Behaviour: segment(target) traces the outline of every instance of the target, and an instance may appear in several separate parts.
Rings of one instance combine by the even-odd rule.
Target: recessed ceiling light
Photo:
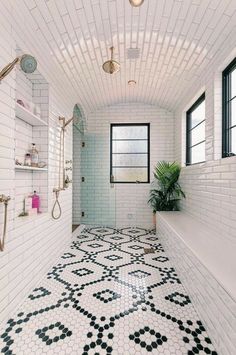
[[[142,5],[144,1],[145,0],[129,0],[131,5],[134,7],[138,7]]]
[[[134,80],[129,80],[128,83],[129,86],[135,86],[136,85],[136,81]]]

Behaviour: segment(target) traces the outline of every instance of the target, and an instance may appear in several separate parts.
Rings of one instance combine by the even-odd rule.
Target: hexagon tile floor
[[[39,286],[33,290],[17,312],[2,330],[0,338],[1,352],[6,355],[13,354],[19,355],[44,354],[71,354],[75,355],[102,354],[133,354],[137,355],[153,353],[162,355],[203,354],[217,355],[209,337],[175,271],[164,251],[157,237],[153,232],[140,228],[130,228],[116,229],[100,228],[85,228],[80,234],[75,232],[71,247],[63,254],[58,262],[42,280]],[[145,254],[143,248],[153,248],[155,253]]]

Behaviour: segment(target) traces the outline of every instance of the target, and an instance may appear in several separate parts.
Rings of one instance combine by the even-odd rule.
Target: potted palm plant
[[[179,210],[179,202],[183,196],[185,199],[185,195],[178,181],[181,170],[181,166],[176,162],[171,162],[161,161],[157,163],[157,164],[154,170],[154,175],[155,179],[152,184],[152,188],[150,191],[150,197],[148,203],[153,208],[154,221],[156,220],[155,215],[157,211],[175,211]]]

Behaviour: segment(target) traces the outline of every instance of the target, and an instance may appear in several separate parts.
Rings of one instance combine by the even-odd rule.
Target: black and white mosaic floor
[[[40,286],[34,289],[15,315],[7,323],[0,336],[1,353],[6,355],[53,354],[63,355],[96,354],[154,354],[169,355],[216,354],[210,339],[175,271],[155,234],[141,228],[126,228],[119,230],[108,228],[87,228],[75,237],[70,248],[63,254],[58,262],[41,282]],[[155,253],[145,254],[144,248],[155,248]]]

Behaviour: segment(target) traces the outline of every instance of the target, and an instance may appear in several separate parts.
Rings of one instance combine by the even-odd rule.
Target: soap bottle
[[[34,167],[38,167],[39,158],[38,151],[36,148],[34,143],[32,143],[32,147],[30,151],[31,157],[31,166]]]
[[[24,165],[27,166],[31,166],[31,155],[28,153],[25,154]]]
[[[32,196],[32,208],[37,208],[37,213],[40,213],[40,199],[39,195],[36,194],[36,191],[34,191],[34,194]]]

